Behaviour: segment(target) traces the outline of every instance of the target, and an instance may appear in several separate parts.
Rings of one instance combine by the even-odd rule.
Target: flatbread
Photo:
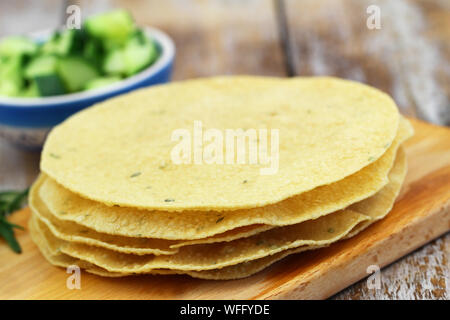
[[[341,228],[332,232],[345,233],[340,235],[347,238],[349,234],[355,234],[363,229],[361,226],[364,226],[368,221],[377,219],[381,216],[385,216],[390,209],[395,198],[398,194],[406,169],[406,160],[404,150],[400,149],[396,158],[395,164],[389,174],[390,183],[375,196],[352,206],[355,208],[360,208],[365,214],[362,219],[354,221],[352,227],[343,232]],[[218,280],[242,278],[248,276],[257,272],[288,255],[307,250],[316,249],[329,244],[323,242],[315,245],[303,245],[279,252],[268,256],[221,268],[202,271],[183,270],[151,269],[143,273],[164,274],[185,273],[191,276],[206,279],[214,279]],[[41,233],[46,234],[46,240],[34,241],[43,246],[39,242],[46,241],[54,244],[53,255],[63,255],[63,260],[70,260],[71,265],[78,261],[87,266],[87,271],[101,275],[108,276],[125,276],[135,273],[128,271],[110,271],[97,265],[98,264],[103,266],[108,265],[110,259],[118,259],[124,261],[128,265],[128,259],[129,255],[120,255],[101,248],[102,254],[96,253],[91,259],[95,261],[94,263],[85,261],[84,259],[80,260],[73,257],[79,255],[86,255],[86,253],[71,253],[70,257],[64,252],[65,243],[54,236],[42,221],[40,224]],[[328,224],[324,218],[328,219],[337,214],[335,213],[320,219],[325,223]],[[54,264],[59,265],[53,261],[44,253],[49,261]],[[310,232],[317,234],[317,230],[312,230],[308,228]],[[271,237],[264,237],[260,240],[266,241]],[[79,246],[77,250],[83,250]],[[272,234],[277,229],[273,229]],[[276,228],[280,230],[284,228]],[[285,234],[284,230],[281,234]],[[87,248],[88,251],[92,250]]]
[[[53,265],[65,268],[75,265],[90,273],[105,277],[123,277],[133,275],[129,273],[124,273],[110,272],[104,269],[94,265],[67,255],[58,250],[52,251],[50,247],[55,238],[51,234],[48,229],[44,230],[39,228],[35,217],[31,217],[29,224],[29,228],[31,236],[33,240],[39,248],[44,257]],[[268,265],[280,259],[278,254],[260,259],[254,261],[220,269],[198,272],[184,272],[193,277],[213,280],[226,280],[246,277],[263,269]],[[174,274],[182,274],[182,272],[178,272],[174,270],[153,270],[147,274],[163,274],[167,275]],[[318,249],[309,247],[303,247],[294,249],[298,252],[304,251],[307,249]],[[288,252],[293,252],[293,250],[284,252],[286,256]]]
[[[257,259],[289,249],[304,246],[326,245],[336,241],[349,232],[354,226],[363,221],[367,220],[367,217],[348,210],[344,210],[318,219],[291,226],[276,228],[251,237],[237,240],[231,242],[190,246],[181,248],[177,254],[165,256],[156,256],[152,255],[140,256],[120,253],[106,249],[87,245],[66,242],[55,237],[46,224],[40,221],[38,217],[34,216],[40,229],[49,234],[50,231],[53,244],[62,253],[98,266],[110,272],[129,273],[147,273],[153,270],[168,269],[180,271],[201,270],[209,270]]]
[[[412,128],[407,120],[401,119],[398,133],[395,139],[382,157],[356,173],[342,180],[293,197],[272,205],[259,208],[220,212],[212,211],[189,211],[179,212],[139,210],[123,207],[110,207],[98,202],[86,199],[76,195],[46,176],[39,178],[36,184],[42,184],[38,192],[43,202],[57,220],[74,222],[83,227],[102,233],[121,236],[140,238],[152,238],[183,241],[172,244],[172,248],[190,244],[232,240],[236,239],[244,235],[248,236],[266,230],[271,226],[278,226],[289,225],[316,218],[344,208],[354,203],[370,197],[388,183],[387,175],[394,161],[395,155],[400,144],[412,134]],[[234,230],[246,226],[244,230]]]
[[[398,151],[396,161],[396,163],[389,173],[389,182],[386,186],[373,196],[369,198],[351,205],[349,208],[350,209],[370,217],[370,219],[361,223],[350,232],[346,237],[352,237],[368,227],[373,223],[385,217],[391,210],[400,191],[407,172],[406,154],[402,147]],[[377,210],[373,210],[372,208],[377,208]]]
[[[39,179],[32,187],[30,191],[29,204],[31,211],[59,238],[66,241],[82,243],[89,245],[97,246],[124,253],[131,253],[140,255],[149,254],[159,255],[162,254],[175,254],[179,249],[169,247],[174,244],[180,241],[167,240],[148,238],[137,238],[111,235],[97,232],[72,221],[60,220],[50,213],[48,209],[42,201],[39,196],[38,190],[41,185],[42,179]]]
[[[178,251],[176,248],[187,245],[191,245],[194,243],[187,241],[175,241],[156,239],[137,238],[117,236],[99,233],[91,229],[86,228],[74,222],[59,220],[52,216],[40,199],[36,191],[39,187],[40,183],[36,183],[31,190],[29,203],[34,214],[38,216],[40,220],[46,224],[57,237],[63,240],[97,246],[124,253],[131,253],[140,255],[149,254],[174,254]],[[382,218],[390,210],[399,191],[406,172],[406,165],[400,165],[406,161],[404,152],[400,147],[395,164],[389,173],[389,177],[390,183],[373,196],[360,202],[354,204],[350,208],[355,211],[370,216],[373,221]],[[248,237],[257,233],[255,230],[261,229],[264,231],[273,228],[273,226],[265,226],[266,228],[249,226],[249,228],[245,227],[238,228],[225,233],[221,236],[214,237],[212,239],[200,239],[199,243],[210,243],[224,241],[229,241],[244,237]],[[372,221],[359,224],[359,227],[352,230],[351,235],[355,234],[367,227]],[[370,210],[375,206],[379,208],[377,211]]]
[[[41,159],[41,170],[69,190],[86,198],[106,204],[167,211],[196,210],[232,210],[267,206],[306,192],[318,187],[339,181],[359,171],[382,156],[395,138],[399,122],[398,108],[389,96],[376,89],[359,83],[328,77],[296,78],[291,79],[242,76],[233,76],[184,81],[143,89],[111,99],[77,113],[51,131],[44,146]],[[201,121],[203,129],[257,129],[279,130],[279,168],[275,175],[262,175],[259,169],[268,168],[268,164],[207,164],[199,165],[194,163],[177,165],[172,162],[171,152],[178,143],[170,140],[174,131],[180,129],[193,130],[194,121]]]

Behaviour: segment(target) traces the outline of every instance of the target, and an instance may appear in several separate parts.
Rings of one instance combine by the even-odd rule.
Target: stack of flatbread
[[[42,151],[41,172],[30,193],[31,220],[30,228],[33,239],[49,262],[58,266],[77,265],[89,272],[104,276],[124,276],[134,274],[183,274],[206,279],[235,279],[252,275],[288,255],[331,245],[335,242],[353,236],[389,213],[399,192],[406,173],[406,161],[402,144],[414,132],[409,122],[400,116],[397,107],[389,96],[366,85],[328,77],[284,79],[240,76],[210,78],[173,83],[140,90],[103,102],[76,114],[52,130]]]

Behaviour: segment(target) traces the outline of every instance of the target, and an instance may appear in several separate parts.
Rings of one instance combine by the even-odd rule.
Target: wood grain
[[[421,300],[425,299],[430,300],[448,300],[450,296],[450,269],[449,265],[450,243],[450,234],[448,233],[443,237],[433,241],[415,252],[405,257],[402,263],[395,263],[382,270],[381,277],[381,288],[374,290],[367,287],[365,280],[362,280],[354,285],[333,297],[333,299],[340,300],[350,300],[348,299],[367,300],[373,299],[380,300],[397,300],[414,299]]]
[[[448,1],[432,0],[426,1],[398,0],[394,1],[384,0],[351,0],[347,1],[333,0],[286,0],[286,6],[294,67],[297,75],[334,75],[368,83],[385,91],[392,95],[405,114],[418,117],[434,123],[443,124],[450,124],[450,66],[449,62],[450,42],[448,35],[450,16],[450,10]],[[365,25],[369,16],[365,11],[369,5],[377,5],[381,13],[381,29],[370,29]]]
[[[102,6],[92,1],[81,0],[73,2],[80,6],[83,15],[87,16],[114,7],[126,8],[131,11],[138,24],[158,27],[165,31],[174,39],[177,50],[174,74],[174,80],[196,77],[226,74],[250,74],[280,76],[285,76],[283,57],[279,44],[277,28],[271,0],[223,1],[219,0],[207,1],[178,1],[174,0],[164,1],[153,0],[147,1],[138,0],[130,1],[102,1]]]
[[[406,149],[408,156],[409,172],[400,196],[390,214],[355,237],[332,245],[327,248],[290,256],[265,270],[249,278],[231,281],[212,281],[193,279],[186,276],[140,276],[118,279],[109,279],[82,273],[81,290],[70,290],[66,288],[67,274],[64,269],[54,267],[45,261],[31,241],[27,232],[18,232],[19,239],[24,248],[24,254],[16,255],[5,246],[0,246],[0,259],[3,263],[0,267],[0,298],[51,299],[228,299],[319,299],[326,298],[366,276],[367,267],[371,265],[384,266],[450,230],[450,129],[433,126],[414,121],[414,125],[417,133],[407,144]],[[424,288],[424,293],[431,297],[448,299],[448,286],[442,278],[447,275],[448,260],[446,256],[439,265],[441,278],[431,279],[441,291],[428,292],[429,288]],[[29,209],[13,214],[13,222],[24,225],[29,217]],[[391,290],[400,290],[392,286],[396,283],[389,283]]]
[[[27,34],[34,31],[59,27],[64,17],[65,10],[64,5],[64,1],[46,0],[35,1],[29,0],[16,0],[12,1],[0,1],[0,37],[21,34]]]
[[[36,178],[39,172],[39,166],[40,152],[20,149],[7,143],[5,140],[0,139],[0,191],[7,190],[25,189],[31,185],[31,184]]]

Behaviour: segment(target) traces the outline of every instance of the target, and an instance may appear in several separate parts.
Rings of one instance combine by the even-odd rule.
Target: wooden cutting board
[[[24,252],[20,255],[14,254],[1,240],[0,245],[0,299],[322,299],[330,296],[368,275],[367,268],[372,265],[383,267],[437,237],[450,230],[450,129],[431,125],[412,119],[416,132],[415,136],[406,143],[409,168],[404,186],[394,208],[387,217],[353,238],[334,244],[327,248],[303,253],[288,257],[256,275],[245,279],[229,281],[212,281],[193,279],[186,276],[140,276],[115,279],[98,277],[83,272],[81,276],[81,289],[67,289],[66,282],[69,276],[64,269],[51,266],[41,255],[37,248],[32,242],[27,231],[16,232]],[[25,209],[11,216],[11,222],[26,226],[30,210]]]

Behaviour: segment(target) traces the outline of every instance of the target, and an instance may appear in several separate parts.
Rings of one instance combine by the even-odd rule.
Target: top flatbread
[[[138,91],[112,99],[74,115],[51,132],[43,149],[41,164],[42,171],[69,190],[86,198],[107,204],[158,210],[177,211],[189,209],[202,210],[226,210],[261,207],[342,179],[358,171],[380,158],[395,137],[399,121],[398,111],[392,99],[378,90],[358,83],[331,78],[303,78],[285,79],[250,77],[220,77],[174,83]],[[171,150],[177,143],[170,140],[175,129],[187,129],[192,133],[194,121],[201,121],[204,129],[213,128],[221,130],[230,129],[279,129],[279,171],[272,175],[260,175],[260,168],[269,167],[263,164],[174,164],[171,160]]]
[[[259,208],[237,210],[224,212],[206,211],[191,211],[175,212],[138,210],[126,207],[109,207],[97,202],[80,197],[64,188],[50,178],[43,175],[36,181],[31,191],[32,196],[36,191],[48,210],[58,220],[74,222],[80,225],[102,233],[132,237],[155,238],[173,240],[191,240],[223,235],[244,226],[249,226],[254,231],[259,232],[267,225],[279,226],[292,224],[316,218],[346,207],[356,202],[371,196],[381,189],[388,181],[387,175],[392,166],[399,145],[412,134],[412,129],[408,121],[402,118],[400,124],[397,136],[382,157],[361,170],[342,180],[328,185],[322,186],[272,205]]]

